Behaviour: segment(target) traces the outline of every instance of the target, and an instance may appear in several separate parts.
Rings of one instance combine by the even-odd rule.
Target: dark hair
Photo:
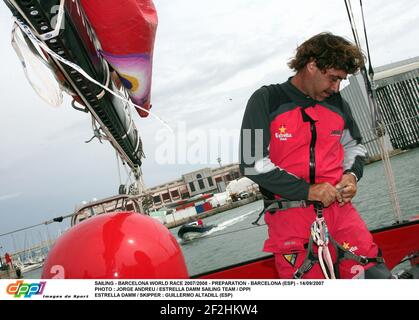
[[[297,72],[303,69],[307,63],[315,60],[318,68],[323,71],[332,68],[345,71],[349,74],[353,74],[354,73],[364,66],[364,55],[357,46],[342,37],[334,35],[328,32],[324,32],[314,36],[297,47],[297,51],[295,56],[288,64],[289,67]]]

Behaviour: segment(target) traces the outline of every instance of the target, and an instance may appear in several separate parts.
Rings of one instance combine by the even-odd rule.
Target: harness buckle
[[[360,262],[362,266],[363,264],[363,266],[369,263],[369,258],[368,258],[364,256],[358,256],[360,257],[359,261],[360,259],[359,263]]]
[[[305,208],[309,207],[309,203],[308,205],[307,201],[303,200],[300,201],[300,206],[301,208]]]

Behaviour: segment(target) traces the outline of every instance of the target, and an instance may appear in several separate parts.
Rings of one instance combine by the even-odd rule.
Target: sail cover
[[[56,107],[61,105],[63,101],[62,89],[57,78],[55,70],[53,70],[53,66],[49,63],[47,57],[43,54],[42,50],[38,47],[26,37],[16,23],[14,23],[12,31],[12,38],[11,42],[14,49],[19,58],[24,71],[25,76],[30,84],[38,95],[51,106]]]
[[[152,61],[155,36],[157,25],[157,14],[153,2],[149,0],[80,0],[83,8],[101,44],[102,49],[101,52],[103,56],[118,74],[123,84],[128,90],[130,97],[134,103],[147,110],[150,110],[150,97],[152,73]],[[148,112],[137,108],[138,113],[143,117],[147,116]]]

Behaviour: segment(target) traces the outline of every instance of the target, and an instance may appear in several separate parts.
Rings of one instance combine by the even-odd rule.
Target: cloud
[[[19,197],[20,197],[22,193],[18,192],[20,193],[16,193],[10,194],[0,195],[0,201],[4,201]]]

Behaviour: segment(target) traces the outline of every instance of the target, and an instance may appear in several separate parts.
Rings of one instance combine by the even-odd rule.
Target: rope
[[[382,159],[391,202],[393,207],[393,211],[397,222],[401,222],[401,213],[399,200],[397,195],[394,175],[392,170],[388,152],[385,147],[383,128],[381,117],[375,98],[374,84],[374,80],[373,78],[374,74],[371,62],[365,21],[362,4],[362,0],[360,0],[361,11],[366,44],[367,48],[368,60],[371,80],[369,79],[365,65],[361,69],[364,80],[368,98],[368,104],[370,107],[372,119],[372,128],[376,128],[375,133],[378,138],[380,151]],[[344,0],[355,41],[357,46],[361,51],[361,48],[354,20],[352,9],[350,4],[350,0]]]
[[[18,229],[8,232],[1,234],[0,233],[0,237],[26,230],[34,228],[39,226],[51,224],[55,222],[61,222],[65,219],[70,218],[75,215],[72,213],[67,215],[57,217],[50,220],[45,221],[41,223]]]
[[[357,28],[355,24],[355,20],[353,14],[352,8],[349,0],[345,0],[344,2],[346,7],[347,12],[351,27],[355,42],[358,47],[360,47],[359,36],[358,38]]]
[[[384,135],[379,135],[379,145],[384,167],[387,180],[389,194],[391,195],[390,199],[394,210],[396,221],[400,223],[401,219],[401,213],[400,204],[397,193],[396,188],[395,180],[388,153],[385,147]],[[380,118],[379,110],[376,104],[374,97],[374,84],[374,74],[371,61],[368,41],[365,22],[362,4],[362,0],[360,2],[364,31],[368,57],[369,61],[369,74],[371,78],[370,90],[369,94],[370,98],[369,100],[373,107],[374,112],[373,117],[374,124],[382,128],[382,123]]]
[[[362,0],[360,0],[360,4],[362,19],[364,31],[365,40],[366,44],[368,61],[369,61],[369,73],[370,77],[373,77],[374,73],[372,66],[370,54],[368,36],[367,38],[366,26],[365,22],[364,13],[363,9]]]
[[[117,169],[119,181],[119,185],[123,184],[122,183],[120,168],[119,157],[118,158],[118,153],[115,149],[116,155]]]
[[[362,50],[362,46],[361,46],[353,13],[351,5],[350,0],[344,0],[349,20],[354,38],[355,43],[360,50]],[[366,88],[368,95],[372,95],[372,89],[371,84],[369,80],[367,71],[365,65],[361,68],[361,73],[364,79]],[[377,114],[375,106],[370,103],[369,102],[370,111],[372,118],[372,122],[373,120],[372,126],[373,128],[377,126],[376,121],[377,123],[378,119],[376,115]],[[370,59],[369,54],[368,55],[368,59]],[[368,60],[369,62],[370,64],[370,60]],[[365,28],[365,23],[364,26]]]
[[[123,166],[125,170],[127,177],[127,181],[126,179],[125,185],[129,184],[128,183],[129,180],[130,184],[133,182],[131,176],[132,172],[129,172],[124,163],[124,166]]]
[[[395,125],[399,123],[400,123],[412,120],[418,118],[419,118],[419,115],[417,115],[407,118],[385,124],[384,123],[380,125],[380,126],[385,128],[394,126]],[[361,135],[362,135],[366,133],[372,132],[374,133],[378,128],[379,127],[374,127],[369,129],[361,131]]]
[[[22,31],[32,40],[36,43],[49,54],[53,57],[70,67],[78,72],[91,82],[95,84],[108,92],[117,98],[127,103],[131,104],[136,108],[146,112],[158,120],[162,124],[168,128],[172,133],[173,129],[168,125],[168,123],[152,112],[134,103],[130,100],[124,97],[105,86],[91,77],[90,75],[77,65],[63,58],[50,49],[46,44],[41,41],[35,36],[27,25],[18,19],[14,19],[19,25]]]
[[[401,223],[401,213],[400,204],[397,191],[396,190],[395,180],[388,153],[385,148],[384,136],[379,138],[379,143],[380,151],[383,157],[383,165],[387,179],[388,191],[391,196],[390,197],[391,203],[393,207],[393,211],[397,222]]]
[[[329,233],[326,222],[323,215],[323,211],[322,207],[315,207],[316,215],[317,215],[315,220],[311,226],[310,231],[312,240],[318,247],[318,259],[323,273],[326,279],[336,279],[333,266],[333,261],[328,247],[329,243]],[[328,277],[330,273],[330,278]],[[310,248],[307,250],[311,250]]]
[[[1,234],[0,233],[0,237],[4,236],[18,232],[23,231],[34,228],[40,226],[44,225],[46,223],[40,223],[30,226],[18,229],[8,232]]]

